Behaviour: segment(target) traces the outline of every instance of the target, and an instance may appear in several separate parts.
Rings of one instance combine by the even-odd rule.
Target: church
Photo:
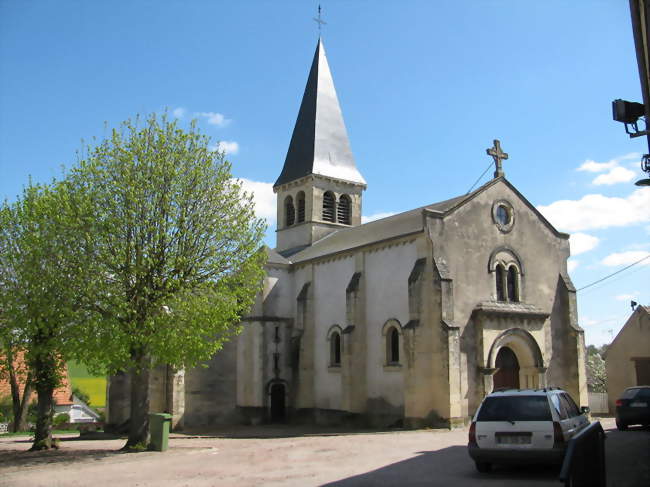
[[[217,425],[291,421],[381,427],[457,426],[466,424],[486,393],[503,387],[526,388],[557,386],[567,390],[580,405],[587,405],[584,335],[577,321],[576,291],[568,275],[569,235],[557,231],[506,178],[501,161],[507,158],[497,140],[488,152],[495,160],[494,178],[473,192],[361,225],[362,199],[366,184],[352,153],[323,43],[319,39],[286,158],[273,189],[277,196],[277,248],[269,250],[263,289],[250,313],[243,318],[242,331],[204,366],[189,370],[158,369],[151,379],[151,411],[171,411],[175,429]],[[108,422],[117,425],[128,419],[128,374],[111,377],[108,388]]]

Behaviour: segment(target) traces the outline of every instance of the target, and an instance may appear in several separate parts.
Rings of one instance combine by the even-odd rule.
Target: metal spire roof
[[[366,182],[357,169],[355,164],[329,66],[326,57],[322,40],[319,38],[303,97],[282,172],[275,183],[275,187],[311,174],[321,175],[347,181],[365,186]]]

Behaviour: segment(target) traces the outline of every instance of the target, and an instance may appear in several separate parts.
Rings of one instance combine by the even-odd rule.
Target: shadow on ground
[[[99,461],[107,457],[124,454],[125,453],[118,450],[110,449],[72,450],[63,448],[56,450],[33,451],[23,450],[0,451],[0,465],[14,468],[39,466],[47,464],[54,464],[73,463],[81,461],[95,460]]]
[[[400,428],[372,429],[365,429],[335,426],[330,427],[324,426],[310,425],[269,424],[267,425],[245,426],[228,426],[223,428],[199,429],[188,428],[177,434],[172,434],[172,438],[213,438],[236,439],[274,439],[319,436],[331,436],[373,434],[391,434],[403,431],[413,431]],[[444,429],[440,431],[450,431]]]
[[[377,469],[369,472],[326,484],[323,486],[332,487],[394,486],[399,485],[417,486],[446,485],[462,486],[489,485],[500,486],[506,483],[510,485],[553,485],[558,484],[559,466],[555,467],[533,465],[521,466],[495,466],[490,473],[482,474],[475,471],[474,462],[467,456],[467,448],[463,446],[454,446],[439,450],[418,452],[418,456]]]

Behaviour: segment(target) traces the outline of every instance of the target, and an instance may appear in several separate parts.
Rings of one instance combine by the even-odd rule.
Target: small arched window
[[[295,221],[295,210],[292,196],[287,196],[285,199],[285,221],[287,227],[293,225]]]
[[[505,271],[504,267],[499,263],[496,267],[495,275],[496,285],[496,293],[497,301],[505,301],[506,299],[504,284],[505,278]]]
[[[305,193],[301,191],[297,194],[296,198],[297,208],[297,223],[301,223],[305,221]]]
[[[393,326],[389,331],[386,337],[386,350],[387,360],[388,364],[395,364],[399,363],[400,358],[399,347],[399,334],[398,330]]]
[[[339,332],[333,332],[330,338],[330,366],[341,366],[341,336]]]
[[[510,265],[508,269],[507,278],[507,286],[508,300],[514,302],[519,302],[519,274],[517,269],[514,265]]]
[[[351,221],[351,201],[349,195],[342,195],[339,200],[337,210],[337,219],[338,223],[341,223],[346,225],[350,225]]]
[[[323,201],[322,220],[329,222],[336,222],[335,201],[335,197],[333,193],[328,191],[323,194]]]

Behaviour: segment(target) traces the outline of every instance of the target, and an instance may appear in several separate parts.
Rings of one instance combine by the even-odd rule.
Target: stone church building
[[[322,41],[319,40],[284,165],[273,188],[277,196],[277,247],[268,251],[267,276],[256,305],[243,320],[243,332],[202,368],[182,371],[160,368],[151,380],[151,411],[170,411],[176,428],[223,424],[294,420],[380,426],[459,425],[465,423],[487,393],[498,387],[564,387],[580,405],[587,405],[583,330],[577,324],[576,292],[567,273],[569,235],[557,231],[506,178],[500,162],[507,157],[496,142],[489,152],[496,160],[494,178],[471,193],[361,225],[362,196],[367,184],[355,164]],[[109,381],[108,421],[117,425],[128,418],[128,375],[118,375]]]

